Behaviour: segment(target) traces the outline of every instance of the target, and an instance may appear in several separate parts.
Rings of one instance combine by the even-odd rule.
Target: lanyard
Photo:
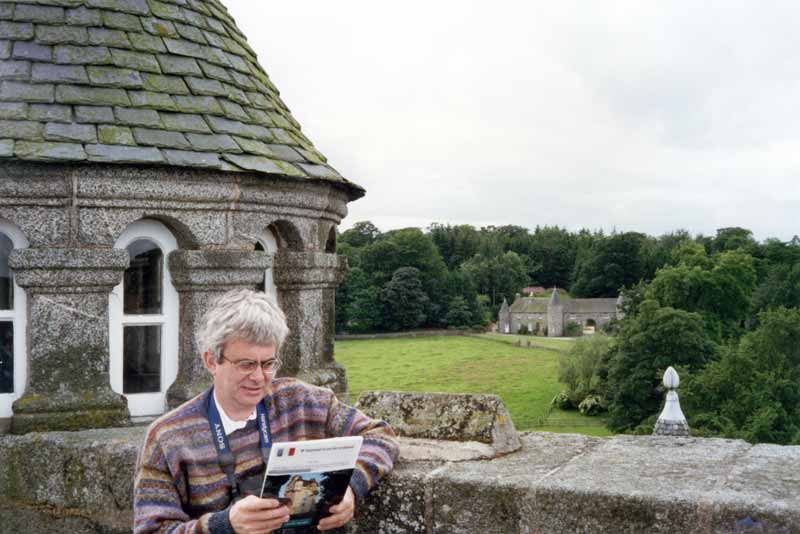
[[[228,479],[231,488],[232,498],[236,499],[239,492],[235,474],[235,457],[231,450],[214,397],[213,387],[209,393],[207,410],[212,436],[212,440],[216,449],[221,467]],[[266,467],[271,447],[271,437],[266,402],[259,402],[257,406],[257,420],[259,429],[261,453]]]

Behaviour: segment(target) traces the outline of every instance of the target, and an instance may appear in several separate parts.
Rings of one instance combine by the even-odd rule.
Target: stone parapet
[[[401,438],[401,455],[394,473],[360,506],[357,517],[347,531],[351,534],[479,534],[665,533],[718,534],[743,533],[800,533],[800,447],[753,445],[736,440],[623,436],[607,439],[565,434],[529,433],[521,435],[522,449],[495,460],[442,461],[439,454],[410,461],[406,455],[408,439]],[[130,533],[133,474],[136,450],[144,437],[143,427],[0,437],[0,524],[22,534],[36,534],[64,530],[75,534]],[[459,443],[438,442],[439,449],[460,449]]]
[[[109,378],[109,349],[108,296],[114,286],[119,283],[129,260],[128,251],[108,249],[34,249],[13,250],[9,262],[18,284],[26,289],[28,300],[28,382],[23,396],[14,402],[11,432],[22,433],[39,430],[71,430],[124,424],[129,417],[125,398],[111,390]]]

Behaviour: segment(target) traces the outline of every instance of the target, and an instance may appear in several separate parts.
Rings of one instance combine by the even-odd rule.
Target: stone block
[[[13,14],[15,6],[15,4],[3,3],[5,4],[0,4],[0,20],[8,20],[13,18]]]
[[[142,18],[141,21],[146,32],[159,37],[178,37],[178,34],[173,23],[167,20],[151,17]]]
[[[0,40],[0,59],[6,59],[10,58],[12,45],[11,41]]]
[[[89,81],[85,67],[81,65],[60,65],[48,63],[34,63],[31,77],[33,81],[40,82],[69,83],[88,83]]]
[[[45,24],[60,24],[64,22],[65,18],[64,9],[60,7],[42,6],[26,4],[19,4],[14,11],[13,20]]]
[[[9,139],[0,139],[0,157],[9,157],[13,156],[14,150],[14,141]]]
[[[162,152],[168,164],[180,166],[214,168],[218,169],[222,166],[219,157],[216,153],[187,151],[164,149]]]
[[[104,25],[109,28],[134,32],[141,32],[143,29],[138,17],[133,15],[124,13],[117,11],[103,11],[102,16]]]
[[[98,138],[100,144],[111,145],[135,145],[135,143],[132,132],[130,128],[112,125],[98,125]]]
[[[160,38],[141,33],[136,33],[130,32],[128,34],[128,38],[133,48],[137,50],[155,53],[162,53],[166,52],[166,48]]]
[[[98,145],[86,145],[85,149],[88,155],[89,161],[116,163],[139,163],[148,164],[163,163],[164,159],[158,149],[147,147],[139,147],[108,145],[96,144]]]
[[[209,48],[188,40],[168,38],[164,36],[163,41],[170,53],[178,55],[210,60],[209,55]]]
[[[245,153],[255,154],[275,159],[276,155],[267,144],[263,142],[236,136],[234,138],[236,142]]]
[[[251,119],[250,117],[240,105],[224,98],[220,98],[219,102],[223,109],[226,116],[234,120],[249,122]]]
[[[31,120],[50,122],[60,122],[67,123],[72,122],[72,114],[70,106],[66,106],[51,104],[31,104],[30,106],[29,115]]]
[[[160,109],[172,111],[177,111],[178,109],[172,98],[168,94],[145,91],[129,91],[128,94],[133,106],[142,108],[155,109]]]
[[[143,89],[150,91],[168,93],[174,95],[188,95],[190,92],[183,79],[176,76],[167,76],[149,73],[142,73]]]
[[[216,98],[209,96],[175,96],[174,98],[176,103],[182,111],[193,113],[216,114],[223,114],[222,108]]]
[[[115,66],[159,74],[161,71],[155,55],[116,49],[112,49],[112,62]]]
[[[93,105],[130,106],[130,101],[124,89],[110,88],[88,87],[69,85],[59,85],[56,89],[56,102],[64,104]]]
[[[21,41],[13,43],[12,58],[17,59],[23,59],[48,62],[52,61],[53,50],[51,46],[42,45],[38,43],[30,41]]]
[[[133,131],[134,138],[138,144],[169,148],[182,149],[190,149],[191,146],[182,133],[157,129],[138,128],[134,128]]]
[[[47,246],[62,245],[66,242],[69,225],[68,213],[57,202],[55,207],[12,206],[0,207],[0,217],[14,221],[28,239],[30,246]],[[49,185],[54,196],[63,192],[63,183],[57,181]],[[25,196],[33,194],[30,187],[22,195],[18,191],[16,196]],[[8,174],[9,168],[7,164],[4,170]],[[36,196],[44,196],[40,194]]]
[[[87,0],[87,4],[91,7],[120,11],[137,15],[149,15],[150,11],[146,0]]]
[[[0,138],[31,140],[42,140],[43,132],[43,127],[41,123],[32,121],[20,121],[2,120],[0,123]]]
[[[31,63],[28,61],[2,61],[0,64],[0,80],[13,80],[22,81],[30,79],[31,69]]]
[[[85,27],[63,25],[57,26],[53,26],[37,25],[35,33],[38,42],[46,44],[65,44],[86,45],[89,41],[88,33]]]
[[[171,4],[150,0],[149,5],[153,16],[162,18],[180,21],[184,20],[179,7]]]
[[[194,149],[200,151],[227,152],[231,152],[238,153],[242,151],[240,147],[230,136],[224,135],[208,135],[189,133],[185,136]]]
[[[501,399],[494,395],[421,393],[387,392],[364,392],[359,399],[357,405],[362,411],[374,417],[386,420],[399,435],[429,439],[461,441],[474,441],[491,445],[498,454],[505,454],[517,450],[522,446],[510,417]]]
[[[47,123],[44,132],[44,136],[46,140],[55,141],[71,141],[83,143],[97,143],[96,126],[88,124],[73,124]]]
[[[84,6],[66,10],[66,23],[71,26],[98,26],[102,25],[102,21],[100,11],[92,9],[88,9]]]
[[[157,128],[161,127],[161,120],[158,112],[153,110],[132,108],[115,107],[114,112],[118,123],[122,125],[151,127],[152,128]]]
[[[185,80],[193,94],[211,96],[226,96],[227,92],[223,86],[219,81],[205,78],[190,77],[186,77]]]
[[[161,113],[161,118],[166,129],[186,132],[201,133],[211,133],[211,130],[203,117],[199,115],[176,113],[166,113]],[[173,97],[177,100],[181,97]]]
[[[5,21],[0,21],[0,34],[4,39],[13,40],[26,40],[34,37],[34,25],[30,23],[13,22]]]
[[[7,119],[16,120],[24,120],[28,119],[29,105],[24,103],[14,102],[0,104],[0,119],[9,120]]]
[[[124,88],[140,88],[143,84],[139,72],[136,70],[111,67],[89,66],[86,67],[89,78],[92,84],[99,86],[117,87]]]
[[[164,74],[186,75],[194,76],[203,74],[195,59],[178,56],[168,55],[159,55],[157,59]]]
[[[184,24],[176,22],[175,27],[178,33],[182,38],[204,45],[208,44],[206,39],[202,32],[199,28]]]
[[[24,160],[45,161],[78,161],[86,159],[86,154],[81,144],[57,142],[39,142],[17,141],[14,148],[16,158],[17,157]]]
[[[107,47],[90,46],[82,47],[63,45],[55,46],[54,54],[56,63],[67,64],[111,64],[111,53]]]
[[[114,123],[116,119],[115,119],[112,107],[102,106],[74,106],[76,122],[87,123]]]
[[[276,163],[276,162],[265,157],[248,155],[224,154],[222,158],[245,170],[249,170],[254,171],[275,174],[282,174],[281,169]]]
[[[123,31],[104,28],[89,28],[89,42],[93,45],[101,45],[116,48],[131,48],[131,45],[127,38],[127,34]]]

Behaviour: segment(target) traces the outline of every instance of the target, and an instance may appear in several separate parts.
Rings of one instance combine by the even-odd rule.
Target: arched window
[[[29,245],[23,234],[12,224],[0,220],[0,419],[12,416],[12,402],[22,395],[25,386],[27,371],[26,350],[26,292],[16,284],[9,266],[9,255],[14,248],[25,248]]]
[[[279,247],[277,237],[275,233],[272,229],[268,228],[263,232],[258,235],[257,240],[258,239],[254,247],[256,251],[264,251],[273,256],[277,253]],[[277,289],[274,282],[273,275],[273,269],[270,268],[265,271],[264,284],[262,290],[266,293],[270,294],[277,299]]]
[[[166,409],[166,391],[177,376],[178,354],[178,296],[168,272],[167,255],[178,247],[175,238],[163,224],[152,220],[141,220],[130,225],[117,240],[114,247],[129,250],[130,263],[121,283],[113,289],[109,302],[110,331],[110,377],[112,389],[126,396],[131,417],[162,414]]]

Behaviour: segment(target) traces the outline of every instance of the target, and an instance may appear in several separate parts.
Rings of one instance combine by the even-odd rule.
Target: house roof
[[[616,312],[617,308],[617,298],[605,298],[583,299],[578,298],[565,301],[565,311],[575,313],[597,313]]]
[[[509,310],[512,313],[546,313],[549,301],[548,298],[522,297],[515,299]]]
[[[354,199],[363,195],[363,189],[342,177],[306,137],[220,0],[5,0],[0,3],[0,158],[56,162],[88,162],[160,165],[240,171],[302,179],[329,181],[344,185]]]

